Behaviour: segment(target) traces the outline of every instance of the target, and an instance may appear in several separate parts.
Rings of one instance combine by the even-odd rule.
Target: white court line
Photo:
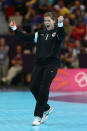
[[[59,96],[70,95],[87,95],[87,92],[69,92],[67,93],[63,92],[65,93],[55,92],[50,92],[49,96],[51,97],[55,96]]]

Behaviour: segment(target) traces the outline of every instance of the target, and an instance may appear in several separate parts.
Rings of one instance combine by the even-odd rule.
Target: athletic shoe
[[[35,120],[32,122],[32,126],[37,126],[41,124],[41,118],[37,116],[33,119]]]
[[[41,120],[41,123],[43,123],[48,119],[48,115],[52,113],[53,112],[53,108],[51,106],[50,109],[44,112],[43,116]]]

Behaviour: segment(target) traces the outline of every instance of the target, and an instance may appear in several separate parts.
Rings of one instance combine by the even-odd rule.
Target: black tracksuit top
[[[45,30],[42,30],[38,32],[38,37],[36,45],[37,45],[36,56],[36,63],[43,64],[47,64],[54,63],[60,65],[60,59],[61,47],[60,49],[61,45],[62,41],[63,41],[65,36],[65,32],[63,27],[57,27],[54,29],[49,31]],[[24,41],[29,42],[27,43],[34,42],[35,33],[30,34],[26,34],[21,31],[17,30],[15,32],[16,37],[17,37],[23,40]]]

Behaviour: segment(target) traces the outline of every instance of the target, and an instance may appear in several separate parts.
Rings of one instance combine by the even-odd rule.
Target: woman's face
[[[47,30],[51,30],[54,29],[55,22],[56,21],[52,19],[48,16],[46,17],[44,17],[44,24]]]

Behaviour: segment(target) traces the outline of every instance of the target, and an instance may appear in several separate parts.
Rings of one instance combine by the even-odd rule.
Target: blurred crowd
[[[9,48],[6,44],[5,46],[5,40],[2,36],[2,38],[0,38],[0,84],[5,83],[8,85],[10,85],[13,79],[14,78],[21,72],[23,67],[22,66],[23,62],[22,57],[22,47],[19,45],[16,46],[16,51],[14,56],[10,62],[9,59],[10,61],[9,56]]]
[[[54,12],[57,17],[61,15],[65,16],[64,17],[64,26],[66,35],[61,47],[61,67],[64,68],[79,68],[79,55],[82,54],[87,54],[87,1],[85,0],[72,0],[74,1],[68,0],[0,0],[0,11],[2,11],[4,13],[7,24],[12,19],[16,21],[18,27],[21,27],[24,31],[28,33],[37,31],[43,28],[43,17],[44,13],[49,11]],[[8,83],[11,83],[12,79],[22,70],[22,48],[21,46],[17,46],[16,50],[16,54],[14,58],[11,61],[11,66],[9,70],[8,71],[9,63],[9,59],[8,55],[9,47],[6,47],[5,42],[5,41],[2,37],[0,40],[0,72],[1,70],[3,75],[2,80],[4,81],[8,81]],[[35,47],[34,50],[34,54],[36,50],[36,48]],[[10,72],[14,72],[13,74]],[[1,74],[0,76],[1,78]]]

